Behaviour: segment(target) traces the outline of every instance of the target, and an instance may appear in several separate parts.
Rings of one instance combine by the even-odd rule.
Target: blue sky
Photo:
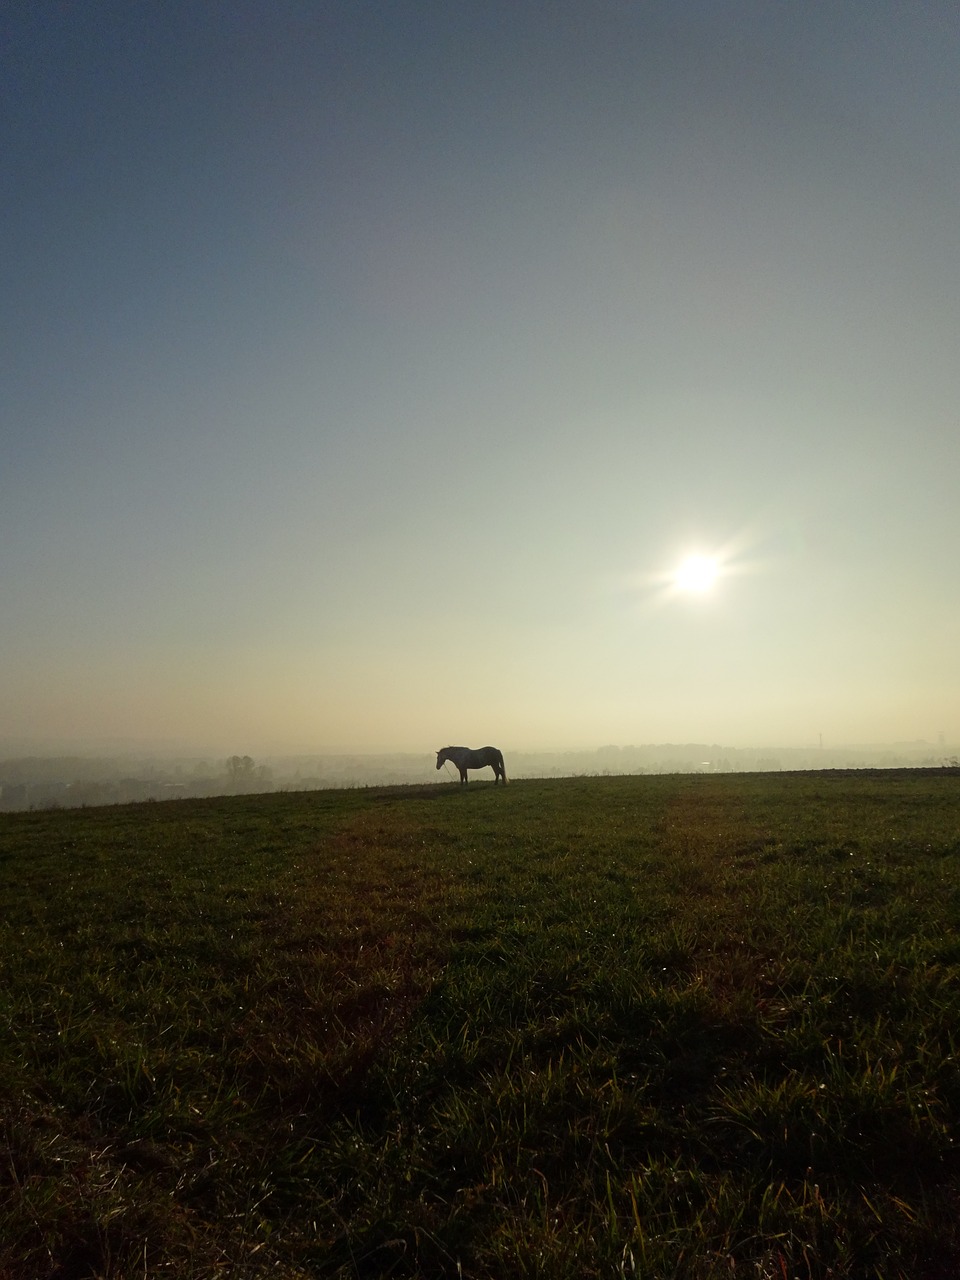
[[[89,3],[6,6],[0,16],[3,157],[0,424],[0,735],[7,745],[93,748],[113,741],[254,753],[312,749],[434,749],[450,740],[542,749],[687,739],[745,745],[960,739],[960,599],[956,588],[960,373],[960,16],[952,4],[623,3],[352,3]],[[720,572],[710,591],[682,592],[671,576],[689,553],[713,557]]]

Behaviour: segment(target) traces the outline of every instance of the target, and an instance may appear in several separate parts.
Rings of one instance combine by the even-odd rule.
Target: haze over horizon
[[[80,3],[7,6],[0,17],[3,287],[0,291],[0,740],[58,744],[121,741],[202,752],[431,751],[451,741],[545,751],[667,741],[734,746],[960,741],[960,594],[956,591],[960,460],[960,14],[955,5],[730,3],[312,3]]]

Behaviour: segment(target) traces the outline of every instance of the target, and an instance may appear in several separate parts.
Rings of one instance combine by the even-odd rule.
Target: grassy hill
[[[0,1276],[21,1277],[693,1277],[895,1277],[940,1280],[960,1270],[960,775],[946,770],[581,779],[286,794],[0,815]]]

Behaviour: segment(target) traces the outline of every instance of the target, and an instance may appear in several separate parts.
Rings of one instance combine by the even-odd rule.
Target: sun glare
[[[693,593],[703,593],[709,591],[715,583],[718,575],[718,565],[716,560],[710,557],[699,555],[691,555],[684,560],[674,574],[674,585],[681,591]]]

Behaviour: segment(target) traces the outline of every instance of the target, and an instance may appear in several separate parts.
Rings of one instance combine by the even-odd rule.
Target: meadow
[[[591,778],[281,794],[0,815],[0,1277],[75,1280],[85,1277],[492,1277],[886,1278],[945,1280],[960,1271],[960,773],[949,770]]]

